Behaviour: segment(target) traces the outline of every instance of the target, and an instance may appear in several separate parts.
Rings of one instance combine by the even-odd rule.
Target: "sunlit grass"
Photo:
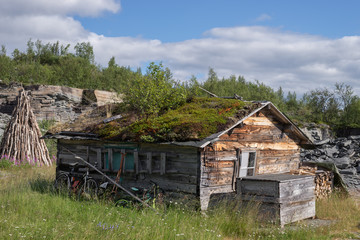
[[[302,221],[294,226],[286,226],[284,228],[257,220],[258,211],[257,205],[253,204],[246,208],[239,208],[237,203],[222,205],[210,211],[205,215],[197,211],[187,209],[181,206],[170,206],[167,212],[158,214],[148,209],[140,209],[116,208],[114,204],[101,202],[77,201],[64,196],[59,196],[53,192],[52,185],[55,175],[55,167],[32,167],[28,168],[12,168],[5,171],[0,171],[0,239],[334,239],[355,238],[359,230],[360,216],[359,207],[354,200],[335,195],[328,200],[317,201],[317,218],[336,220],[331,226],[316,227],[307,227]]]

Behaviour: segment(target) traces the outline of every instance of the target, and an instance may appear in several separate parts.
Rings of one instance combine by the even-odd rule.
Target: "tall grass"
[[[330,198],[317,201],[316,207],[317,211],[317,217],[324,219],[329,219],[337,221],[332,228],[332,232],[334,236],[341,236],[342,232],[358,233],[358,240],[360,237],[360,200],[346,197],[343,193],[334,193]]]
[[[43,164],[40,160],[36,158],[32,159],[30,157],[26,156],[26,159],[17,159],[13,157],[6,155],[2,155],[0,158],[0,169],[8,169],[13,167],[20,168],[18,167],[24,168],[36,166],[42,166]],[[52,163],[53,165],[56,161],[56,157],[54,156],[50,159]]]
[[[301,223],[283,228],[257,220],[257,205],[251,205],[247,208],[240,208],[236,205],[227,204],[214,209],[205,215],[197,211],[190,210],[181,206],[170,206],[167,212],[158,214],[148,209],[139,209],[117,208],[112,204],[100,202],[78,201],[55,194],[52,189],[52,185],[55,175],[55,167],[32,167],[28,168],[11,168],[5,171],[0,171],[0,239],[330,239],[334,237],[341,238],[356,236],[357,226],[360,222],[360,215],[359,210],[351,199],[344,199],[339,195],[327,201],[319,201],[317,205],[318,211],[317,215],[322,218],[334,219],[341,223],[341,227],[332,226],[326,227],[310,228]]]

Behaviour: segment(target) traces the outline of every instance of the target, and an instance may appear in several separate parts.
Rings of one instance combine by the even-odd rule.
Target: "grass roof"
[[[96,133],[102,139],[139,142],[157,142],[180,141],[201,140],[212,134],[225,130],[236,122],[241,119],[260,106],[258,103],[245,102],[234,99],[212,98],[194,98],[191,101],[176,109],[168,111],[158,116],[139,116],[133,112],[121,112],[122,118],[106,123],[98,120],[105,118],[106,114],[103,113],[106,108],[94,110],[95,113],[89,113],[81,117],[71,124],[69,124],[61,131],[71,131]],[[119,110],[115,110],[113,114],[119,114]],[[59,132],[59,128],[52,131]]]

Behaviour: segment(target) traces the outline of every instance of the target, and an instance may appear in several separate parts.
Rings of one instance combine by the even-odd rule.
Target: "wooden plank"
[[[133,156],[134,154],[134,161],[135,173],[138,174],[139,172],[139,156],[137,151],[134,151]]]
[[[102,161],[101,156],[101,149],[99,148],[93,149],[95,148],[91,148],[92,151],[96,151],[96,161],[98,165],[96,165],[100,168],[98,169],[103,169]]]
[[[223,173],[229,172],[227,173],[232,174],[233,172],[233,167],[228,167],[226,168],[217,169],[215,168],[204,168],[203,171],[204,175],[206,173],[218,173],[225,172]]]
[[[235,161],[208,161],[204,163],[204,167],[210,168],[214,168],[218,169],[223,168],[233,168],[233,162]]]
[[[160,174],[162,175],[166,173],[166,153],[161,153],[161,161],[160,170]]]
[[[285,163],[291,161],[291,159],[294,159],[290,156],[285,156],[283,157],[268,157],[264,158],[262,157],[258,157],[258,163],[261,165],[269,165]]]
[[[147,154],[147,161],[146,159],[147,163],[147,172],[150,174],[152,174],[152,154],[153,153],[149,152]]]
[[[295,149],[297,150],[262,150],[257,152],[257,156],[260,157],[277,157],[290,156],[288,155],[295,156],[300,156],[300,149]]]
[[[243,124],[248,125],[253,125],[270,126],[274,126],[279,123],[279,122],[274,119],[270,119],[269,117],[250,117],[243,121]]]
[[[257,150],[298,150],[301,148],[300,147],[297,143],[293,142],[285,142],[287,143],[279,142],[270,143],[258,142],[229,142],[219,141],[213,144],[216,145],[217,149],[221,149],[223,151],[232,150],[238,148],[243,149],[245,148]]]
[[[86,153],[87,151],[86,155],[87,155],[86,160],[89,164],[90,161],[90,156],[89,158],[90,153],[89,155],[90,149],[90,147],[88,146],[86,146]]]
[[[187,183],[174,181],[169,179],[165,177],[167,175],[148,175],[146,181],[141,180],[139,181],[135,181],[137,180],[127,178],[126,181],[124,180],[122,185],[125,187],[149,187],[149,181],[151,180],[157,183],[161,189],[165,190],[167,192],[182,192],[196,194],[196,190],[197,188],[196,184],[189,184]],[[124,174],[124,178],[126,177]]]
[[[196,185],[197,183],[197,178],[198,177],[185,174],[175,174],[177,173],[172,174],[166,173],[163,177],[172,181],[183,183],[192,184]]]
[[[291,170],[295,170],[299,168],[299,161],[295,161],[293,162],[289,162],[278,164],[263,165],[259,165],[258,172],[258,174],[262,174],[279,173],[290,172]]]
[[[87,140],[74,140],[60,139],[57,141],[61,144],[68,145],[87,145],[98,146],[102,146],[103,144],[103,143],[99,141]]]
[[[142,143],[140,146],[139,152],[140,151],[150,152],[149,151],[156,153],[154,152],[162,153],[160,152],[165,152],[169,154],[180,154],[178,153],[184,154],[188,154],[192,155],[197,153],[197,149],[196,147],[184,146],[179,146],[167,144],[158,144]]]
[[[113,169],[113,152],[112,148],[108,148],[108,157],[109,167],[109,171],[111,171],[112,173]]]
[[[282,181],[279,185],[280,191],[280,197],[286,197],[299,195],[303,195],[309,193],[310,193],[314,195],[315,185],[314,178],[309,178],[307,179],[303,179],[295,181],[283,182]]]
[[[232,172],[228,171],[219,171],[217,172],[204,172],[202,176],[201,177],[205,179],[218,178],[232,178]]]
[[[280,214],[280,224],[283,225],[289,223],[294,222],[305,219],[315,217],[315,200],[311,200],[313,201],[306,201],[300,202],[296,204],[292,203],[287,205],[283,204],[281,205]]]
[[[126,164],[125,166],[126,162],[126,155],[125,155],[126,153],[125,149],[121,149],[121,158],[123,158],[124,157],[122,169],[122,173],[126,172],[125,171],[125,168]]]
[[[267,196],[253,195],[240,195],[242,200],[247,201],[258,201],[262,203],[270,203],[283,204],[294,203],[304,201],[310,201],[315,200],[314,194],[306,193],[308,194],[293,196],[284,198]]]
[[[241,195],[250,195],[263,196],[274,197],[278,197],[279,193],[279,190],[277,182],[269,181],[247,181],[245,178],[238,183],[239,191],[237,192],[241,192]]]
[[[196,175],[197,173],[198,164],[196,163],[187,163],[175,162],[171,162],[167,161],[166,164],[166,172],[172,172],[170,171],[176,170],[176,172],[193,175]]]
[[[231,177],[229,178],[218,178],[220,179],[216,178],[206,179],[202,181],[202,184],[208,186],[217,186],[232,185],[232,179]]]

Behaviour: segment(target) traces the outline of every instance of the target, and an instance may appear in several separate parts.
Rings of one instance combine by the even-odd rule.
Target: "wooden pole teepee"
[[[22,89],[19,96],[17,105],[12,114],[11,119],[4,133],[1,143],[1,156],[6,155],[18,161],[26,161],[30,164],[46,165],[48,166],[52,164],[46,145],[43,139],[40,139],[41,133],[34,114],[30,105],[30,98],[27,92],[23,89]]]

